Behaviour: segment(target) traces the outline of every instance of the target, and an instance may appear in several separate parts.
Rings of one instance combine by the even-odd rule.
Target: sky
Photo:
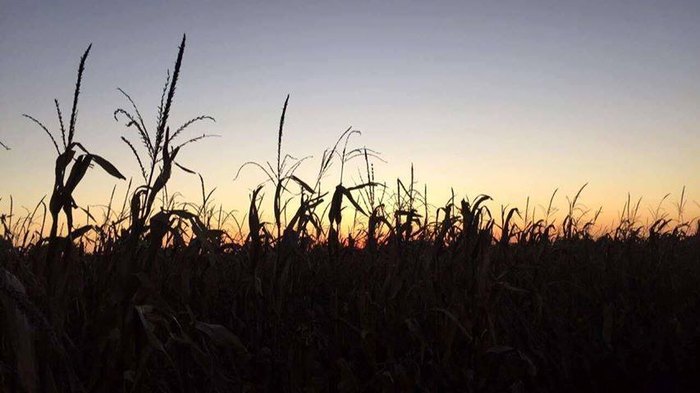
[[[108,159],[126,175],[138,181],[138,167],[121,135],[138,142],[134,131],[112,117],[114,110],[129,104],[116,88],[123,88],[136,101],[151,128],[155,127],[157,108],[167,69],[172,69],[183,32],[187,34],[187,46],[171,116],[172,126],[202,114],[212,115],[217,122],[203,122],[186,131],[186,138],[208,133],[220,135],[186,147],[180,155],[179,163],[202,174],[217,203],[245,212],[250,191],[265,177],[250,166],[234,181],[237,170],[244,162],[275,160],[278,121],[286,94],[290,94],[282,150],[296,157],[313,156],[299,169],[300,178],[313,179],[322,152],[349,126],[363,132],[350,143],[379,151],[383,161],[375,160],[375,176],[391,185],[398,176],[407,181],[413,163],[417,185],[427,184],[431,203],[442,206],[453,187],[458,197],[489,193],[498,203],[522,207],[529,195],[533,204],[545,205],[555,188],[559,208],[587,182],[582,201],[591,209],[602,207],[606,220],[618,215],[628,194],[643,198],[642,211],[654,206],[669,192],[668,211],[686,186],[691,214],[700,213],[700,69],[700,1],[309,1],[135,2],[16,1],[0,0],[0,140],[13,150],[0,152],[0,211],[6,211],[10,194],[16,206],[31,208],[51,190],[55,152],[46,134],[21,114],[28,113],[57,131],[54,97],[68,114],[80,55],[92,43],[84,77],[76,136],[89,150]],[[93,168],[74,195],[81,206],[105,204],[115,184],[119,196],[127,184]],[[169,186],[189,201],[199,198],[199,178],[177,170]],[[354,166],[350,167],[344,182],[360,181]],[[326,180],[329,188],[338,180],[336,171]]]

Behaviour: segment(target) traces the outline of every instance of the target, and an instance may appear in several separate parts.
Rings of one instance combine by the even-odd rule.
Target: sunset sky
[[[0,212],[6,212],[10,194],[17,205],[31,208],[51,190],[55,152],[45,133],[21,114],[31,114],[55,131],[59,130],[53,100],[57,97],[68,115],[80,54],[92,43],[84,77],[76,136],[88,149],[107,158],[126,175],[138,181],[138,168],[121,135],[137,141],[135,131],[112,119],[113,110],[129,104],[116,88],[121,87],[135,99],[148,125],[155,129],[157,108],[167,69],[172,69],[183,32],[187,34],[187,45],[171,117],[173,127],[201,113],[216,117],[216,123],[204,122],[187,130],[186,138],[208,133],[222,135],[185,148],[178,162],[203,174],[208,187],[218,187],[213,197],[226,208],[245,211],[250,191],[264,178],[251,167],[234,183],[235,172],[245,161],[275,160],[278,122],[285,96],[290,93],[283,150],[297,157],[314,156],[300,170],[300,178],[313,177],[321,154],[349,125],[363,132],[350,143],[379,151],[386,162],[375,161],[377,177],[393,185],[397,176],[407,179],[413,162],[419,187],[427,182],[431,203],[442,205],[453,187],[459,197],[487,193],[499,203],[523,206],[527,197],[544,206],[554,189],[560,189],[556,203],[560,208],[587,181],[582,201],[592,209],[602,206],[605,219],[616,217],[628,194],[643,198],[642,212],[670,192],[669,212],[686,185],[690,214],[698,215],[700,196],[700,1],[357,1],[135,2],[0,1],[0,140],[13,150],[0,152]],[[96,168],[90,171],[74,196],[80,205],[105,204],[115,183],[120,196],[127,187]],[[199,181],[195,176],[176,170],[169,190],[181,192],[188,201],[199,197]],[[345,182],[359,180],[353,165]],[[335,170],[326,182],[327,189],[335,183]]]

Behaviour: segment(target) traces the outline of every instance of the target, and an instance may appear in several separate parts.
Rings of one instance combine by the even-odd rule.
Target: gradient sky
[[[315,156],[300,172],[304,177],[315,173],[320,154],[349,125],[364,132],[353,144],[379,150],[387,163],[376,162],[376,175],[392,184],[397,175],[406,178],[413,162],[419,184],[428,183],[432,203],[443,204],[452,185],[459,196],[489,193],[499,202],[522,206],[527,196],[544,205],[554,188],[560,188],[557,206],[589,181],[583,200],[591,209],[602,205],[607,218],[617,214],[629,191],[633,197],[644,196],[643,211],[669,193],[676,200],[684,184],[691,199],[689,208],[697,213],[700,185],[700,1],[441,1],[171,2],[41,2],[0,0],[0,139],[13,150],[0,152],[0,211],[4,211],[10,194],[18,205],[30,207],[51,190],[55,151],[41,129],[20,115],[28,112],[56,131],[57,121],[52,100],[57,97],[68,114],[79,57],[89,43],[94,43],[85,72],[76,137],[90,150],[111,160],[123,173],[138,179],[137,165],[120,136],[136,137],[111,117],[115,108],[129,104],[116,90],[118,86],[131,93],[152,129],[166,69],[172,68],[182,33],[189,38],[171,117],[173,126],[199,114],[210,114],[218,120],[191,128],[188,137],[208,132],[222,135],[188,147],[180,156],[180,163],[202,173],[210,186],[218,187],[214,198],[228,208],[244,208],[250,191],[263,177],[251,169],[233,183],[236,169],[247,160],[271,160],[275,157],[276,129],[285,95],[291,93],[283,149],[296,156]],[[106,203],[115,181],[95,168],[74,195],[80,205]],[[192,200],[198,196],[198,178],[177,171],[170,186]],[[119,182],[118,192],[125,190],[126,182]]]

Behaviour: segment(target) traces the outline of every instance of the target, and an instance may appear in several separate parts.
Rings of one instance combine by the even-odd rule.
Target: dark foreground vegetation
[[[124,92],[132,110],[117,109],[114,115],[140,136],[137,144],[123,138],[139,163],[142,183],[117,203],[112,195],[103,212],[82,210],[88,225],[76,225],[72,212],[81,210],[71,195],[92,166],[120,180],[125,177],[113,164],[76,141],[77,104],[87,52],[81,59],[71,115],[66,127],[57,101],[61,139],[32,117],[50,136],[57,153],[55,184],[49,201],[21,217],[11,208],[0,220],[0,390],[12,392],[230,392],[234,391],[339,392],[406,392],[694,391],[700,381],[700,223],[658,212],[648,226],[636,223],[638,205],[628,201],[616,229],[592,236],[597,215],[583,210],[575,195],[560,221],[554,218],[552,204],[538,213],[529,207],[491,212],[483,195],[470,200],[452,198],[436,209],[427,203],[426,190],[416,190],[413,179],[390,186],[374,181],[373,151],[348,147],[351,128],[321,156],[318,178],[308,182],[294,175],[301,162],[282,153],[285,105],[280,123],[276,164],[248,163],[268,176],[268,182],[252,191],[249,210],[242,222],[214,207],[201,176],[202,201],[178,204],[166,190],[172,172],[197,173],[175,161],[180,148],[203,137],[176,142],[179,133],[193,123],[213,119],[202,115],[172,131],[167,123],[186,43],[183,39],[172,76],[167,79],[153,132],[149,131],[133,100]],[[357,161],[364,170],[360,182],[350,186],[341,182],[348,162]],[[266,223],[259,213],[265,189],[269,190],[273,217]],[[329,171],[340,171],[340,183],[324,191],[322,180]]]

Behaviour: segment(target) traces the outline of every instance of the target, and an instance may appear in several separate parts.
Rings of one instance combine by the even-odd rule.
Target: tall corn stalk
[[[83,54],[80,59],[77,79],[74,92],[71,113],[68,125],[64,125],[63,117],[58,100],[54,100],[58,118],[60,131],[60,146],[54,136],[43,123],[28,114],[22,115],[31,120],[44,130],[52,142],[57,153],[55,168],[54,184],[49,203],[49,210],[52,220],[49,237],[49,245],[46,259],[48,267],[47,279],[51,288],[54,264],[60,244],[64,244],[64,250],[68,252],[73,239],[86,232],[88,226],[74,230],[73,225],[73,209],[79,208],[74,199],[73,193],[93,163],[101,167],[109,174],[119,179],[126,179],[110,162],[100,156],[91,153],[80,143],[75,140],[76,127],[78,111],[78,102],[86,60],[92,45],[90,45]],[[63,212],[66,220],[68,233],[65,238],[58,238],[59,213]]]

